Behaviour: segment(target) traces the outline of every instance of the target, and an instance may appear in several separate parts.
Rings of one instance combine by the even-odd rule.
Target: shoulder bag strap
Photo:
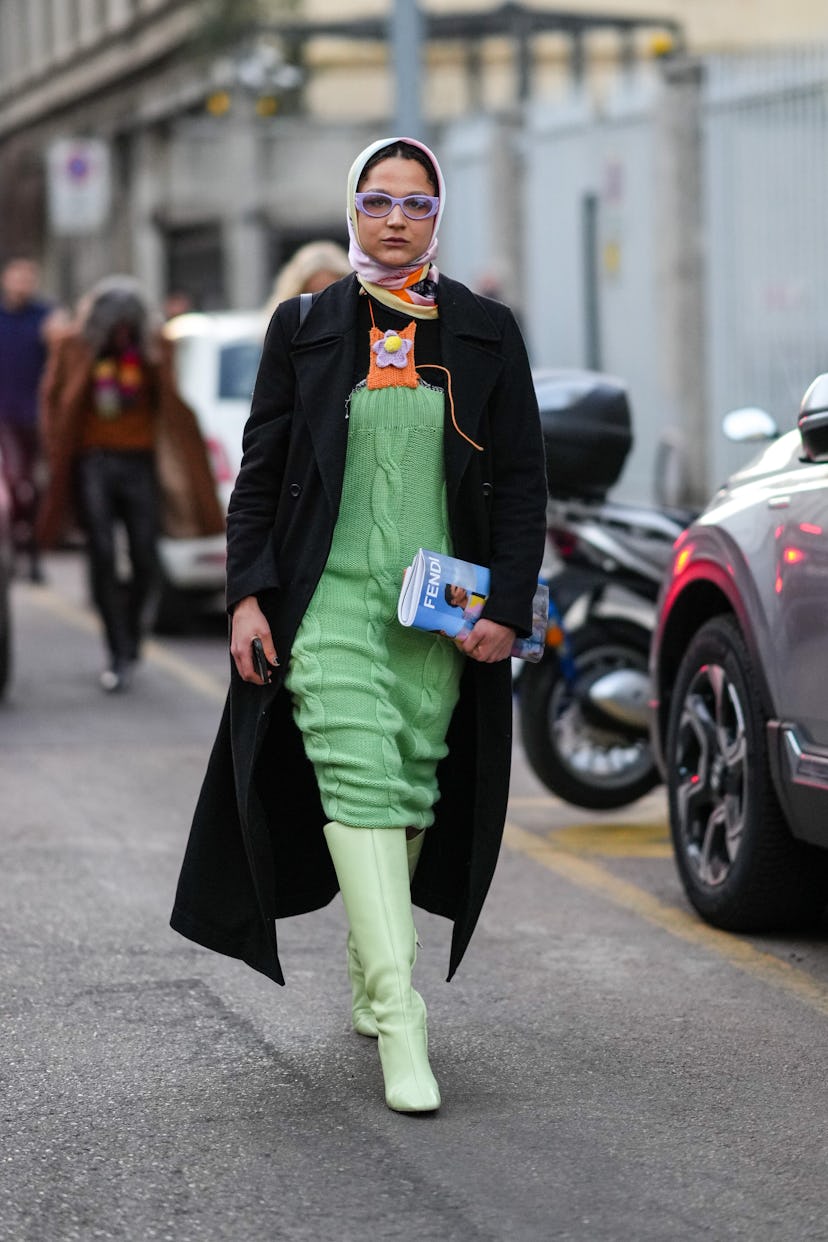
[[[299,328],[302,325],[312,304],[314,293],[306,292],[299,295]]]

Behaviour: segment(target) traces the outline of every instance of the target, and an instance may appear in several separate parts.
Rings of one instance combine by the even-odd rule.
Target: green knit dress
[[[433,806],[438,796],[436,765],[447,752],[445,734],[457,700],[463,656],[449,639],[400,626],[395,612],[404,570],[420,547],[450,552],[443,460],[444,392],[421,381],[418,386],[371,389],[360,383],[351,395],[346,465],[339,513],[326,566],[294,641],[286,681],[307,754],[313,764],[326,817],[352,827],[428,827],[433,821]]]

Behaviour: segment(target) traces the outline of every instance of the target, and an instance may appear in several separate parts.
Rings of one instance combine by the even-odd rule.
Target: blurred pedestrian
[[[171,536],[192,537],[223,532],[224,523],[207,454],[194,414],[176,393],[169,344],[160,333],[160,317],[153,312],[140,285],[129,276],[112,276],[100,282],[80,303],[76,328],[58,337],[50,350],[42,388],[42,428],[51,476],[39,515],[38,536],[46,546],[56,543],[66,525],[72,500],[86,535],[92,595],[103,623],[108,659],[100,683],[107,692],[127,688],[132,663],[138,658],[157,581],[156,541],[160,526]],[[130,566],[126,582],[120,576],[115,527],[121,522],[126,532]]]
[[[43,578],[35,530],[35,522],[40,488],[41,460],[38,426],[38,392],[46,357],[49,326],[54,317],[54,306],[39,296],[40,271],[37,263],[25,257],[15,257],[6,262],[0,273],[0,460],[12,502],[14,543],[16,550],[28,558],[29,578],[37,583]]]
[[[545,466],[537,404],[525,348],[510,311],[438,272],[433,262],[444,201],[443,179],[434,153],[414,139],[379,140],[356,157],[346,185],[352,273],[321,291],[302,320],[299,298],[281,302],[269,325],[244,438],[244,454],[228,515],[228,603],[232,616],[232,681],[228,703],[199,799],[171,920],[177,931],[208,947],[240,958],[282,984],[274,919],[323,907],[340,887],[349,924],[348,957],[354,1029],[378,1039],[387,1105],[398,1112],[433,1112],[441,1095],[428,1061],[425,1004],[411,985],[416,943],[411,900],[454,921],[449,973],[453,975],[468,945],[493,874],[504,823],[511,753],[511,648],[517,633],[528,635],[545,534]],[[463,644],[399,626],[395,613],[404,570],[421,546],[490,566],[492,591]],[[270,678],[253,657],[258,643],[273,667]]]
[[[168,320],[183,314],[190,313],[195,309],[193,299],[188,291],[180,289],[175,289],[168,292],[163,301],[163,318]]]
[[[335,242],[321,239],[306,244],[299,248],[281,268],[277,274],[266,310],[268,320],[279,304],[289,298],[304,293],[316,293],[352,271],[347,252]]]

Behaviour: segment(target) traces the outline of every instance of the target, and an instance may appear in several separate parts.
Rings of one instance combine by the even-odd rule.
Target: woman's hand
[[[466,638],[457,644],[466,655],[482,663],[495,663],[509,657],[516,635],[514,629],[481,617],[475,624]]]
[[[269,663],[277,664],[277,656],[269,626],[255,596],[250,596],[240,600],[233,610],[230,650],[238,672],[243,680],[260,685],[265,684],[255,669],[252,656],[252,641],[257,637],[261,639],[265,655]]]

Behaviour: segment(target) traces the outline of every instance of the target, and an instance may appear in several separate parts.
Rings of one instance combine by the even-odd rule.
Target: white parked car
[[[247,417],[267,323],[263,313],[229,311],[183,314],[167,322],[165,333],[173,343],[177,383],[183,399],[194,409],[207,447],[222,507],[226,510],[241,460],[243,430]],[[158,614],[158,628],[179,628],[199,605],[215,603],[222,607],[225,582],[226,543],[224,535],[193,539],[161,539],[158,547],[164,581]]]

